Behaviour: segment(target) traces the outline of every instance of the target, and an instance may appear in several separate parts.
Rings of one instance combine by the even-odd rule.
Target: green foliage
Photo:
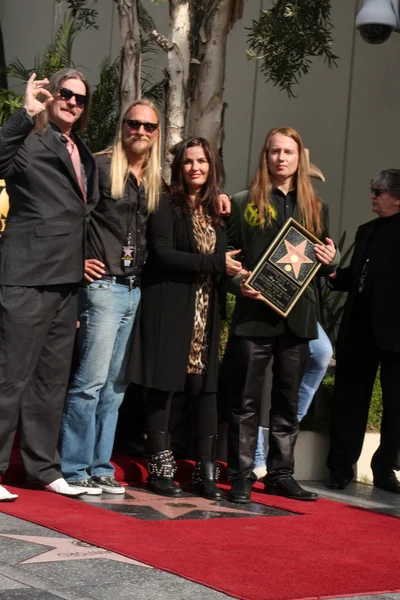
[[[372,431],[379,431],[381,426],[382,416],[382,391],[380,381],[380,373],[379,370],[373,388],[371,399],[367,424],[367,430]],[[323,381],[324,396],[331,407],[335,401],[334,394],[334,376],[330,374],[327,374]]]
[[[226,309],[226,319],[222,323],[221,327],[221,331],[219,351],[219,356],[220,360],[222,360],[225,350],[229,335],[230,326],[235,305],[235,296],[229,293],[227,294]]]
[[[75,24],[76,31],[88,30],[89,29],[94,29],[98,30],[99,28],[96,21],[98,15],[98,11],[96,9],[87,7],[87,0],[67,0],[67,4]],[[64,0],[57,0],[57,4],[61,4]],[[97,3],[97,0],[93,0],[94,3]]]
[[[10,90],[0,89],[0,124],[6,122],[12,115],[15,111],[23,106],[24,102],[24,98]]]
[[[151,99],[161,110],[164,100],[164,90],[166,82],[165,78],[157,82],[154,82],[153,74],[157,65],[157,61],[160,50],[157,44],[151,39],[147,39],[142,41],[142,54],[141,77],[141,88],[142,96]]]
[[[97,152],[106,148],[111,145],[115,132],[120,107],[119,90],[119,59],[112,61],[109,57],[103,61],[101,66],[100,81],[93,91],[91,113],[87,129],[83,136],[92,152]]]
[[[289,96],[294,96],[292,89],[294,84],[298,83],[300,78],[309,72],[312,62],[311,58],[316,57],[322,58],[330,67],[336,66],[337,57],[331,50],[332,41],[331,0],[294,0],[290,3],[286,0],[274,0],[272,9],[262,12],[258,21],[254,20],[248,36],[249,49],[247,55],[249,59],[255,58],[260,61],[260,68],[266,79],[287,92]]]

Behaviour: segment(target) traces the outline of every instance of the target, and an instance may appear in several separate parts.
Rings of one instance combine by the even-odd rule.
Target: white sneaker
[[[19,495],[10,493],[7,489],[0,485],[0,502],[10,502],[14,501],[19,497],[17,496]]]
[[[260,466],[253,469],[253,472],[256,476],[258,481],[264,478],[267,473],[267,470],[265,465],[261,466]]]
[[[60,478],[44,486],[44,488],[52,492],[66,496],[78,496],[86,494],[87,492],[86,488],[75,486],[73,487],[69,485],[65,479]]]

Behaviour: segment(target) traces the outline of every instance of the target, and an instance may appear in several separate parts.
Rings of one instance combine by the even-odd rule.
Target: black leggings
[[[198,375],[188,374],[186,377],[184,395],[190,400],[191,406],[192,425],[196,440],[217,434],[218,428],[218,418],[216,393],[208,393],[204,391],[205,379],[203,375]],[[174,393],[159,390],[152,388],[148,390],[146,405],[146,425],[148,429],[155,431],[164,432],[168,431],[171,406],[173,399]]]

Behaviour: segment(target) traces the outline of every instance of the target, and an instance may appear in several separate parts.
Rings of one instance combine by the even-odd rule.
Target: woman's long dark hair
[[[198,205],[202,205],[205,211],[211,218],[214,224],[221,222],[220,206],[219,201],[218,185],[220,178],[220,171],[215,154],[209,143],[206,139],[199,137],[192,137],[178,144],[174,153],[174,158],[171,165],[171,177],[170,192],[174,199],[177,206],[183,210],[188,207],[188,199],[189,191],[183,177],[183,167],[186,149],[199,146],[203,148],[206,157],[209,164],[209,171],[207,179],[202,187],[200,196],[198,200]]]

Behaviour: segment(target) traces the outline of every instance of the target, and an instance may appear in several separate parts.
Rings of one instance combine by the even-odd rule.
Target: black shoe
[[[254,480],[249,478],[242,478],[234,480],[232,487],[228,495],[228,500],[235,503],[243,503],[243,504],[251,502],[251,491]]]
[[[86,479],[78,481],[68,481],[68,484],[73,487],[84,488],[86,489],[86,494],[89,495],[101,495],[103,491],[102,488],[97,485],[96,484],[91,478],[86,478]]]
[[[163,496],[172,497],[182,497],[184,491],[176,484],[175,484],[172,478],[162,477],[157,477],[149,476],[147,487],[150,491]]]
[[[292,476],[273,482],[265,481],[265,486],[264,491],[268,494],[281,496],[292,499],[306,501],[314,501],[319,498],[318,494],[303,489],[295,480]]]
[[[196,493],[200,496],[210,500],[220,501],[224,499],[224,493],[217,487],[216,482],[219,477],[219,466],[214,462],[207,461],[197,462],[192,476]]]
[[[197,496],[203,497],[210,500],[220,501],[224,500],[224,495],[222,491],[217,487],[215,481],[203,480],[195,483],[195,488]]]
[[[348,484],[353,480],[353,476],[339,471],[331,471],[328,479],[325,485],[328,489],[337,490],[341,490],[345,489]]]
[[[125,494],[125,487],[115,480],[114,476],[104,475],[102,476],[92,476],[91,481],[104,492],[111,494]],[[89,495],[91,493],[88,491]]]
[[[382,489],[386,491],[399,494],[400,492],[400,483],[397,478],[393,471],[387,471],[389,472],[380,473],[374,472],[374,477],[373,486]]]

